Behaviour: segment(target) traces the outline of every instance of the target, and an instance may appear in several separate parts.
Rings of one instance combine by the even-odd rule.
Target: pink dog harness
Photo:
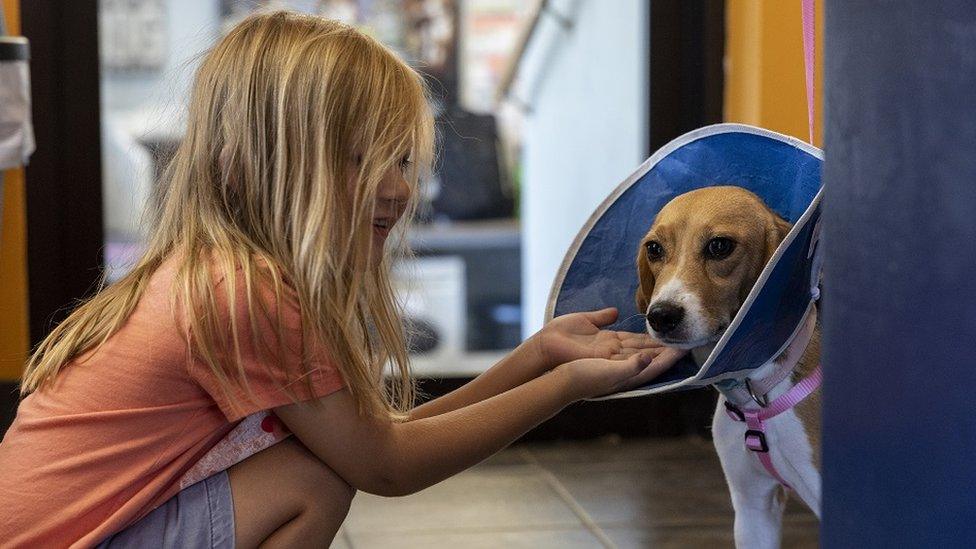
[[[725,408],[728,416],[735,421],[746,423],[745,442],[746,448],[755,453],[764,468],[779,482],[787,488],[792,488],[776,470],[770,457],[764,422],[773,418],[792,408],[809,396],[822,384],[822,371],[819,365],[809,376],[796,384],[786,392],[771,402],[767,398],[768,393],[790,376],[802,357],[813,336],[817,321],[817,316],[815,308],[799,328],[779,360],[774,363],[773,372],[760,379],[729,379],[714,385],[726,396]],[[745,408],[744,404],[751,402],[757,404],[759,408]]]
[[[728,401],[725,402],[726,412],[733,420],[746,423],[745,446],[750,450],[755,453],[765,469],[785,487],[791,488],[787,482],[779,475],[772,462],[769,452],[769,447],[766,439],[764,422],[794,407],[815,391],[822,384],[822,370],[819,364],[812,374],[795,385],[788,391],[764,407],[756,409],[749,409],[743,410]]]

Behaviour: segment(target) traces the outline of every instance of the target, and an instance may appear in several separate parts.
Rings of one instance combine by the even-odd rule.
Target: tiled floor
[[[609,439],[587,442],[535,444],[516,446],[455,477],[410,497],[391,499],[358,494],[334,548],[493,548],[500,547],[557,548],[732,547],[732,512],[718,460],[710,442],[696,438],[623,441]],[[788,547],[816,547],[818,526],[815,517],[799,503],[791,502],[786,511],[783,546]]]

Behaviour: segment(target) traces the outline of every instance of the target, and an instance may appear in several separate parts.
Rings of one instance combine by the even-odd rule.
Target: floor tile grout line
[[[552,472],[542,466],[538,459],[528,450],[520,447],[519,452],[523,458],[539,472],[547,482],[583,524],[601,543],[606,549],[617,549],[617,546],[571,494]]]

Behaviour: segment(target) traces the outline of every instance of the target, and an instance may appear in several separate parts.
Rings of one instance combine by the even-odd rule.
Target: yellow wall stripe
[[[29,348],[26,237],[25,177],[23,169],[15,169],[4,172],[3,209],[0,220],[0,381],[19,379]],[[8,28],[7,32],[12,35],[20,35],[19,0],[3,0],[2,4]]]
[[[802,41],[801,5],[798,1],[726,0],[726,72],[724,104],[724,117],[726,121],[752,124],[807,140],[808,136]],[[816,125],[815,144],[821,146],[823,137],[822,109],[823,87],[823,0],[816,5],[816,72],[815,113]]]

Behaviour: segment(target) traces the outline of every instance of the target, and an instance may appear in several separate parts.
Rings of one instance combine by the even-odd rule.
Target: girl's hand
[[[663,346],[646,334],[601,330],[601,327],[611,324],[617,319],[618,313],[617,308],[608,308],[597,311],[574,313],[556,317],[525,343],[536,346],[541,373],[565,363],[580,359],[590,358],[623,359],[645,350],[664,350]]]
[[[405,495],[427,487],[487,458],[566,406],[575,401],[630,389],[646,383],[676,362],[685,351],[659,347],[631,353],[627,358],[587,358],[568,362],[541,376],[534,376],[525,368],[494,367],[462,388],[418,408],[429,407],[421,414],[412,413],[409,421],[394,421],[386,414],[362,414],[348,388],[315,400],[286,405],[275,409],[276,414],[309,450],[355,489],[386,496]]]
[[[647,383],[672,366],[686,352],[667,348],[666,352],[656,350],[638,352],[625,359],[582,359],[567,363],[556,368],[553,372],[565,372],[569,377],[570,390],[573,397],[578,400],[611,394],[635,388]]]
[[[409,417],[411,421],[443,414],[487,399],[532,381],[560,365],[583,359],[606,359],[601,364],[624,360],[643,352],[647,361],[654,360],[645,376],[636,381],[636,385],[643,383],[674,364],[686,352],[665,347],[647,335],[599,329],[617,318],[617,309],[610,308],[605,310],[569,314],[556,318],[494,366],[469,383],[446,395],[421,405],[411,411]],[[576,400],[614,391],[614,389],[596,385],[604,393],[594,392],[590,386],[582,394],[564,395],[571,396]],[[567,376],[560,374],[557,378],[569,381]],[[577,365],[562,371],[575,370]]]

